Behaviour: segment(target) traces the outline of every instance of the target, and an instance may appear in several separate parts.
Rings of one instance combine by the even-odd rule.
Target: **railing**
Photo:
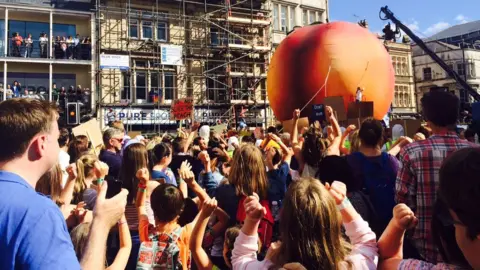
[[[238,33],[234,35],[232,34],[228,34],[224,32],[210,32],[210,42],[212,46],[225,46],[231,44],[242,45],[265,46],[269,46],[269,44],[265,37],[255,35],[243,34]]]
[[[22,45],[17,45],[15,41],[11,40],[10,39],[7,55],[4,55],[4,41],[0,42],[0,55],[4,57],[43,58],[50,58],[50,45],[48,42],[42,43],[38,40],[33,40],[33,43],[29,44],[26,44],[25,41],[20,44]],[[54,42],[52,47],[53,51],[52,56],[55,59],[64,59],[87,60],[91,60],[91,44],[79,43],[76,47],[72,44],[64,44],[67,46],[62,46],[62,43]]]

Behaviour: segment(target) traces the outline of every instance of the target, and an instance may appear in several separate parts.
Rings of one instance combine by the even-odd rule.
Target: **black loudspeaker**
[[[363,118],[373,117],[373,102],[352,102],[348,105],[347,116],[348,119]]]

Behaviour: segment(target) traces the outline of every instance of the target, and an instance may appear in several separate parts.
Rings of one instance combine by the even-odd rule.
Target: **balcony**
[[[80,12],[74,11],[49,9],[26,7],[3,7],[0,11],[0,58],[8,62],[78,64],[87,65],[92,65],[92,35],[92,14],[87,12]]]
[[[68,44],[64,42],[55,42],[51,46],[47,41],[31,40],[32,43],[24,41],[19,44],[12,38],[9,43],[9,46],[7,50],[7,54],[5,56],[4,42],[0,42],[0,57],[4,57],[7,61],[18,62],[49,62],[67,64],[84,64],[91,65],[91,51],[92,49],[91,44],[84,41],[76,44]],[[54,51],[50,54],[51,48]]]

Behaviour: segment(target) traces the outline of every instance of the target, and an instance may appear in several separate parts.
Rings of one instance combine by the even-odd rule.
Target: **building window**
[[[295,7],[286,5],[278,4],[274,4],[273,9],[273,29],[276,31],[286,32],[290,30],[292,30],[295,25]]]
[[[274,5],[273,12],[273,16],[274,30],[278,31],[279,29],[280,31],[279,24],[279,5],[275,4]]]
[[[307,10],[303,10],[302,13],[302,21],[304,26],[308,25],[308,12]]]
[[[148,98],[150,103],[157,103],[161,100],[162,96],[162,92],[161,94],[160,91],[161,87],[159,77],[160,77],[158,71],[156,72],[152,72],[150,75],[150,87],[149,96]]]
[[[289,29],[288,29],[289,31],[293,30],[293,29],[295,25],[295,8],[290,6],[288,9],[289,9],[289,14],[288,12],[289,20]]]
[[[158,22],[157,25],[157,40],[162,41],[167,41],[167,34],[168,24],[165,22]]]
[[[125,73],[122,73],[123,81],[123,87],[121,91],[121,99],[123,100],[127,100],[131,101],[130,83],[130,73]]]
[[[432,72],[431,68],[424,68],[423,71],[423,79],[426,80],[432,80]]]
[[[130,20],[129,33],[131,38],[138,38],[138,20]]]
[[[149,39],[153,38],[153,31],[152,24],[154,24],[150,21],[142,21],[142,39]]]
[[[136,72],[136,95],[137,103],[140,99],[141,100],[143,101],[147,99],[147,96],[146,77],[147,79],[146,74],[145,72]]]
[[[309,11],[309,24],[311,24],[315,22],[316,20],[316,12],[314,11]]]
[[[164,76],[164,85],[165,87],[164,92],[164,96],[165,100],[173,100],[174,98],[174,94],[175,78],[174,73],[165,73]]]
[[[284,32],[287,31],[287,7],[285,6],[281,6],[281,15],[280,19],[281,25],[280,30]]]
[[[457,66],[457,71],[458,75],[463,76],[465,76],[465,72],[464,63],[458,63]]]

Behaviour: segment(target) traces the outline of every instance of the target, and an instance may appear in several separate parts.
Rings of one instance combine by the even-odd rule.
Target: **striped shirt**
[[[408,260],[402,260],[399,265],[398,268],[400,270],[406,269],[413,270],[457,270],[466,269],[461,267],[453,265],[446,264],[440,263],[435,265],[424,261],[411,259],[406,259]]]
[[[410,238],[420,254],[425,260],[431,263],[443,262],[437,248],[434,244],[431,229],[431,224],[433,212],[433,206],[437,198],[437,192],[439,181],[439,171],[443,161],[448,155],[461,148],[473,147],[474,145],[466,141],[459,139],[457,135],[449,132],[450,133],[432,135],[429,139],[412,143],[404,147],[399,155],[400,165],[396,181],[396,199],[397,203],[404,203],[410,207],[415,213],[419,221],[418,225],[413,229],[413,233]]]

